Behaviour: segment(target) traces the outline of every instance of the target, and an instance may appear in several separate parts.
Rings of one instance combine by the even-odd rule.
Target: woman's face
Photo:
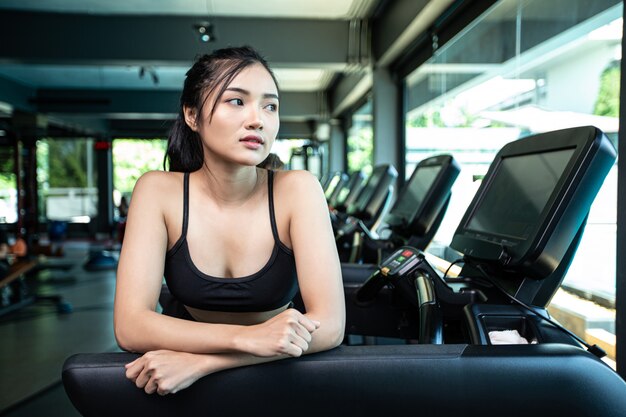
[[[277,88],[270,74],[261,64],[254,64],[241,71],[228,86],[221,97],[215,105],[215,110],[211,118],[211,104],[215,100],[211,96],[207,98],[201,118],[197,124],[191,124],[186,112],[186,121],[194,131],[198,132],[209,155],[242,165],[255,166],[266,158],[270,151],[279,129],[278,96]]]

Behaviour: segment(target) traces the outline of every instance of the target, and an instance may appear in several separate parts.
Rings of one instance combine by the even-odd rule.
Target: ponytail
[[[168,140],[167,148],[163,164],[164,170],[179,172],[193,172],[198,170],[202,167],[203,161],[203,148],[198,134],[189,128],[185,122],[182,115],[179,115],[172,126]]]

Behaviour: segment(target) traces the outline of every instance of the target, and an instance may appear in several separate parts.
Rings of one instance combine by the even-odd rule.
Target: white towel
[[[517,330],[504,330],[502,331],[493,331],[489,332],[489,337],[492,345],[515,344],[530,344],[525,338],[521,336]]]

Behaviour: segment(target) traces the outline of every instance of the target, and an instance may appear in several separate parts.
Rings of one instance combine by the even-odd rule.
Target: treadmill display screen
[[[467,222],[467,228],[479,232],[519,239],[528,239],[535,228],[569,161],[574,153],[575,148],[547,152],[507,157],[503,158],[486,192],[485,196]]]
[[[336,173],[338,174],[334,174],[325,192],[325,196],[327,199],[331,196],[341,179],[341,174]]]
[[[346,186],[341,189],[337,198],[337,203],[339,204],[343,204],[348,196],[350,192],[350,188]]]
[[[364,189],[361,191],[355,204],[358,211],[363,211],[369,202],[376,189],[376,188],[382,177],[384,173],[384,168],[382,169],[375,169],[372,173],[366,184]]]
[[[397,202],[393,209],[393,214],[410,222],[421,206],[427,194],[441,170],[442,166],[437,166],[431,166],[419,167],[417,173],[412,178],[402,197]]]

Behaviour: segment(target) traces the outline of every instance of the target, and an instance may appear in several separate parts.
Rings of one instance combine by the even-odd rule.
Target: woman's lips
[[[247,136],[239,140],[245,145],[243,146],[247,147],[249,149],[258,149],[263,145],[263,141],[261,137],[255,136]]]

